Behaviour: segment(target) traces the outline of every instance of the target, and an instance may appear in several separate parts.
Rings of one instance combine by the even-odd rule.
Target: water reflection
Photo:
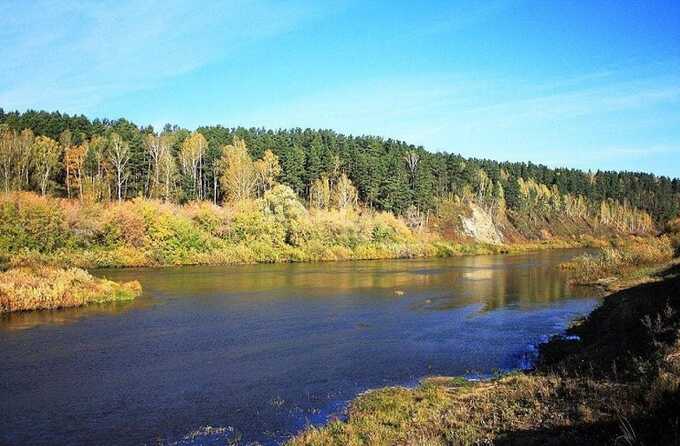
[[[582,250],[563,250],[504,256],[470,256],[448,259],[405,260],[303,264],[252,265],[229,267],[195,267],[152,270],[120,270],[100,271],[99,274],[115,280],[141,280],[147,293],[171,298],[189,295],[206,296],[223,296],[226,292],[230,295],[246,296],[260,303],[290,298],[311,300],[328,299],[354,294],[367,298],[411,300],[412,296],[418,296],[412,308],[445,310],[481,303],[485,311],[513,305],[526,306],[555,302],[568,294],[573,297],[589,296],[593,291],[568,285],[566,273],[555,266]],[[216,301],[217,305],[230,302]]]
[[[141,297],[135,301],[128,301],[94,304],[82,307],[42,311],[36,311],[18,312],[0,315],[0,330],[25,330],[37,327],[43,325],[63,325],[75,323],[86,318],[107,316],[112,317],[121,315],[131,310],[145,308],[153,305],[153,301]]]

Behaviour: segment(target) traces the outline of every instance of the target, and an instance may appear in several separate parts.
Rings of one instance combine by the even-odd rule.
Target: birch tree
[[[309,198],[310,206],[319,209],[325,209],[329,208],[331,204],[332,194],[331,183],[329,178],[326,174],[321,177],[314,180],[313,181],[310,187]]]
[[[59,136],[59,142],[64,152],[65,152],[67,156],[72,146],[72,135],[69,129],[65,129]],[[66,181],[67,195],[70,199],[71,195],[71,176],[70,167],[68,162],[65,163],[66,171]]]
[[[270,150],[266,150],[263,156],[263,158],[254,162],[254,168],[256,176],[257,186],[257,191],[259,196],[265,195],[263,194],[272,188],[278,178],[281,174],[281,168],[278,157]]]
[[[48,137],[43,136],[39,136],[34,140],[33,149],[35,157],[35,162],[36,166],[35,171],[36,180],[40,187],[41,195],[45,196],[51,178],[54,174],[58,167],[62,151],[62,146],[56,141]]]
[[[356,206],[358,199],[357,191],[352,182],[345,173],[342,173],[335,184],[333,196],[333,200],[336,206],[340,209],[350,208]]]
[[[117,133],[112,133],[109,139],[108,154],[108,159],[115,173],[115,177],[118,201],[121,202],[123,198],[123,187],[129,175],[128,166],[130,159],[130,151],[129,144],[122,139]]]
[[[188,176],[191,180],[192,184],[194,198],[203,199],[203,181],[202,177],[203,163],[203,159],[207,146],[207,142],[204,136],[198,132],[193,132],[183,143],[180,152],[180,162],[183,174]]]
[[[2,177],[3,186],[6,193],[10,191],[10,186],[12,179],[12,171],[15,160],[16,133],[8,128],[0,128],[0,174]]]
[[[160,147],[161,149],[159,154],[158,165],[159,181],[161,181],[163,190],[162,194],[164,201],[169,201],[172,195],[172,190],[174,186],[177,174],[177,167],[175,158],[171,152],[172,144],[174,140],[174,135],[170,133],[166,133],[161,136]]]
[[[33,146],[34,134],[30,129],[24,129],[19,135],[18,141],[16,165],[17,171],[17,187],[21,190],[30,186],[30,174],[34,161],[32,146]]]
[[[87,142],[78,146],[70,146],[65,151],[64,161],[66,166],[67,174],[67,183],[72,187],[77,188],[79,199],[83,200],[84,165],[88,149]]]

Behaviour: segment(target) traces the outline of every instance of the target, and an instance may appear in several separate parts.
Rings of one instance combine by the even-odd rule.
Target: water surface
[[[99,275],[118,280],[140,280],[145,294],[135,302],[92,306],[80,309],[16,314],[0,319],[0,445],[59,445],[224,444],[228,440],[277,444],[309,423],[320,423],[342,410],[344,403],[365,389],[388,385],[409,385],[426,375],[449,374],[483,375],[524,365],[534,343],[564,329],[570,320],[590,311],[597,302],[586,290],[568,287],[565,276],[555,266],[579,251],[567,250],[508,256],[476,256],[447,259],[177,268],[98,271]]]

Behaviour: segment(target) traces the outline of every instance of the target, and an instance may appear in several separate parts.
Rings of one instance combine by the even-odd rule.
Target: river
[[[95,274],[117,280],[140,280],[145,294],[134,302],[90,306],[85,308],[2,316],[0,324],[0,445],[221,445],[230,440],[276,445],[308,424],[324,423],[331,416],[341,416],[347,401],[366,389],[390,385],[412,385],[425,375],[487,376],[495,371],[524,367],[530,359],[535,343],[563,330],[572,319],[587,314],[598,302],[587,289],[571,287],[556,265],[580,252],[576,250],[557,250],[519,255],[465,257],[438,259],[146,269],[100,270]]]

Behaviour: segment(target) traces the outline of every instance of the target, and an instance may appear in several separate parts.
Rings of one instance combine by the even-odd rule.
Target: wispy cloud
[[[356,134],[378,134],[420,144],[431,149],[458,152],[466,155],[499,159],[528,160],[559,166],[614,167],[651,157],[680,156],[680,134],[673,129],[680,117],[680,76],[663,74],[663,70],[655,75],[642,76],[633,81],[629,74],[616,71],[603,71],[544,81],[536,85],[528,81],[478,76],[424,75],[370,80],[320,92],[242,115],[243,124],[276,127],[302,126],[330,128]],[[660,115],[656,113],[660,108],[669,109]]]
[[[233,51],[250,42],[273,37],[291,30],[303,23],[333,11],[328,5],[321,7],[312,2],[301,1],[279,2],[271,0],[234,0],[227,2],[199,3],[183,0],[137,2],[130,1],[83,2],[74,0],[58,1],[43,0],[35,2],[11,1],[0,4],[0,59],[4,62],[0,74],[0,103],[7,108],[21,108],[34,107],[83,111],[116,95],[154,86],[170,78],[183,74],[230,55]]]
[[[461,128],[480,130],[550,121],[561,121],[595,115],[610,115],[622,112],[639,110],[659,105],[680,103],[680,76],[654,76],[633,81],[618,80],[609,74],[597,73],[582,75],[533,86],[529,83],[497,78],[484,79],[477,76],[426,75],[364,81],[298,98],[286,104],[278,104],[266,110],[253,111],[253,115],[278,120],[283,126],[298,122],[298,126],[313,121],[320,125],[347,127],[366,126],[366,132],[373,128],[401,126],[421,122],[423,133],[431,133],[432,129]],[[608,78],[606,83],[593,85],[592,79]]]

